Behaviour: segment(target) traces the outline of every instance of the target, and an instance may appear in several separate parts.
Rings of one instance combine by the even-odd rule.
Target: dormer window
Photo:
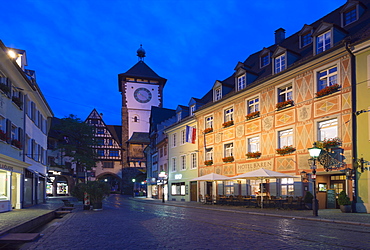
[[[279,56],[274,59],[275,61],[274,67],[275,66],[274,72],[277,73],[281,72],[282,71],[286,68],[286,61],[285,54],[283,54]]]
[[[318,54],[331,48],[331,42],[332,40],[331,35],[331,31],[329,31],[325,33],[318,36],[317,35],[316,41],[316,45],[317,49],[316,50],[316,54]]]
[[[356,7],[353,7],[353,8],[349,10],[344,12],[343,15],[343,26],[345,26],[357,20],[357,12]]]
[[[178,122],[181,121],[181,112],[178,112],[177,115],[177,120]]]
[[[301,48],[306,46],[312,43],[312,37],[311,32],[308,32],[306,33],[302,35],[301,35],[300,39],[301,43]]]
[[[347,2],[341,10],[341,13],[342,27],[344,27],[348,25],[353,23],[353,22],[357,21],[364,12],[366,8],[364,4],[359,1],[352,0],[348,0]]]
[[[221,87],[217,87],[219,88],[214,89],[214,100],[217,101],[221,99],[222,95]]]
[[[193,106],[190,106],[190,116],[193,116],[195,111],[195,105],[191,105]]]
[[[246,78],[245,74],[241,76],[240,75],[237,79],[238,85],[238,91],[239,91],[245,88],[246,86]]]
[[[260,61],[261,68],[269,64],[269,54],[263,56],[261,56]]]

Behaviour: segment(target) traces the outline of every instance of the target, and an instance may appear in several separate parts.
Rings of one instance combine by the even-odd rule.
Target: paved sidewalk
[[[166,205],[186,207],[191,207],[199,209],[207,209],[228,211],[237,213],[256,214],[254,215],[268,216],[281,217],[285,218],[310,220],[327,222],[336,223],[359,225],[370,227],[370,214],[366,213],[343,213],[338,209],[323,209],[318,211],[318,217],[313,216],[313,210],[288,210],[268,208],[252,208],[241,206],[218,205],[214,204],[213,205],[198,203],[200,202],[190,202],[170,201],[166,201],[162,204],[162,200],[147,198],[136,197],[134,198],[131,197],[129,198],[141,202],[148,202],[160,205]]]

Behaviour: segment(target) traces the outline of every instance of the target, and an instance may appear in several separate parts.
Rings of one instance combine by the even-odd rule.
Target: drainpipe
[[[357,108],[356,101],[356,64],[355,55],[354,55],[349,47],[349,43],[347,41],[345,44],[345,48],[349,54],[350,55],[351,71],[351,87],[352,85],[351,94],[352,118],[352,138],[356,140],[352,140],[352,146],[353,152],[352,165],[354,170],[353,186],[352,184],[353,188],[352,194],[353,192],[352,205],[352,212],[357,212],[356,207],[358,192],[357,188],[358,184],[357,177],[358,177],[357,170],[355,167],[357,159],[357,121],[356,112]]]

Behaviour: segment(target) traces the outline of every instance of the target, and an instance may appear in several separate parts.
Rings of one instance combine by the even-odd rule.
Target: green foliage
[[[83,167],[88,170],[95,166],[96,160],[96,152],[93,147],[97,144],[94,139],[95,131],[95,127],[88,124],[82,121],[76,116],[71,114],[70,116],[59,120],[59,122],[53,124],[51,129],[55,131],[57,135],[58,143],[57,149],[61,150],[65,156],[71,157],[77,166]]]
[[[311,203],[312,205],[313,199],[313,194],[309,191],[307,191],[304,198],[304,203],[308,203],[309,204]]]
[[[77,183],[79,184],[75,185],[71,191],[71,195],[75,197],[79,200],[83,200],[84,198],[84,193],[86,189],[86,184],[84,183]]]
[[[351,205],[351,203],[350,199],[347,195],[345,191],[341,191],[338,197],[338,204],[341,205]]]
[[[98,203],[103,201],[104,199],[105,198],[110,195],[110,185],[104,182],[98,181],[90,181],[85,184],[85,190],[88,194],[90,198],[90,202],[93,204],[94,203]]]

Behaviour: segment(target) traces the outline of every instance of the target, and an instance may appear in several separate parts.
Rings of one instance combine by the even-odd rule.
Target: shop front
[[[0,212],[4,212],[9,211],[13,209],[22,209],[21,202],[21,179],[23,172],[24,167],[29,166],[23,162],[17,160],[9,157],[1,157],[0,160]]]

